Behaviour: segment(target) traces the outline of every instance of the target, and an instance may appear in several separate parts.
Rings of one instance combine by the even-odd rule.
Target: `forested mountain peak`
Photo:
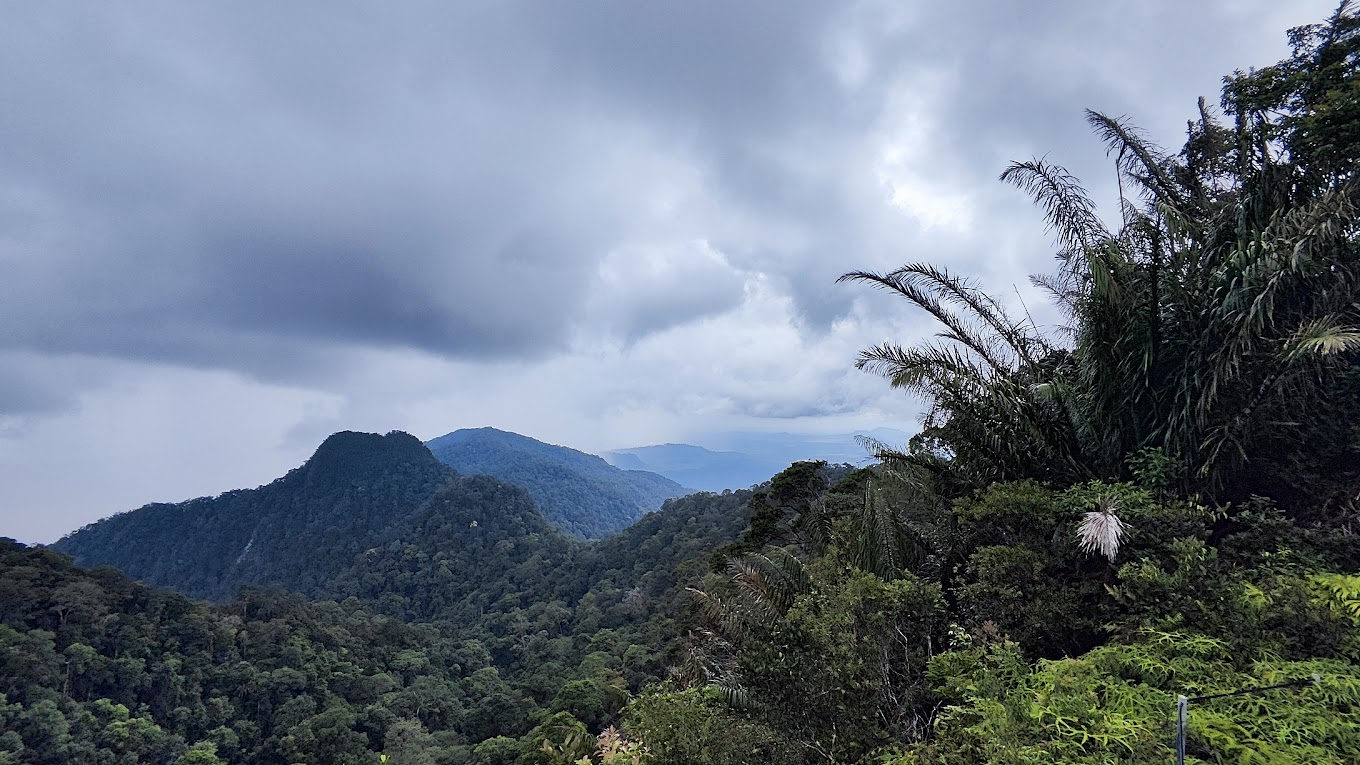
[[[407,462],[429,466],[440,464],[418,438],[401,431],[392,431],[384,435],[373,433],[341,431],[326,438],[302,468],[313,480],[325,476],[339,476],[349,479],[356,479],[371,475],[378,475],[391,471],[395,465]]]
[[[524,490],[486,476],[453,477],[420,506],[390,540],[357,553],[317,594],[343,602],[312,603],[278,590],[242,589],[230,605],[209,606],[133,583],[111,570],[81,571],[61,555],[0,539],[0,763],[151,762],[189,765],[320,763],[392,763],[541,762],[543,738],[617,723],[630,694],[664,677],[689,595],[684,588],[705,574],[709,549],[733,540],[748,523],[750,492],[692,495],[675,500],[604,543],[589,545],[568,538],[544,519]],[[391,616],[432,622],[427,626],[401,624]],[[338,443],[375,442],[349,434]]]
[[[344,432],[328,437],[306,463],[266,486],[173,504],[154,504],[107,518],[64,537],[52,546],[85,566],[111,565],[137,579],[175,588],[197,598],[224,599],[242,585],[277,585],[312,593],[359,552],[390,538],[434,492],[457,475],[433,457],[418,439],[402,432],[379,434]]]

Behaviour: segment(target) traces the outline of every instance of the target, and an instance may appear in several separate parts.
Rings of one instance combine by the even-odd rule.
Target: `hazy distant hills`
[[[665,444],[606,451],[602,456],[615,466],[626,469],[652,471],[684,485],[707,491],[747,488],[763,482],[795,462],[805,460],[821,460],[834,464],[846,463],[860,465],[870,462],[869,454],[858,444],[857,436],[864,435],[893,446],[904,446],[910,436],[908,432],[887,428],[856,433],[817,436],[782,433],[731,432],[717,434],[706,440],[711,448],[687,444]]]
[[[686,444],[663,444],[605,452],[603,456],[619,468],[651,471],[674,481],[706,491],[721,491],[725,489],[749,487],[767,479],[779,470],[774,461],[736,452],[716,452],[697,446]]]
[[[564,447],[547,444],[528,437],[491,428],[459,430],[431,440],[426,444],[435,457],[460,473],[489,475],[524,488],[532,496],[548,519],[566,532],[588,539],[600,538],[626,528],[646,513],[660,508],[664,500],[693,492],[686,485],[654,472],[613,465],[600,457]]]

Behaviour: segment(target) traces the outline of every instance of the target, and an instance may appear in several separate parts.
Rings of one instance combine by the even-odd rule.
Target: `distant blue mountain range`
[[[866,436],[893,446],[904,446],[911,434],[897,429],[880,428],[851,434],[815,435],[781,433],[725,432],[704,439],[707,446],[671,443],[613,450],[600,455],[619,468],[657,473],[683,485],[706,491],[747,488],[765,481],[794,462],[804,460],[823,460],[834,464],[847,463],[861,465],[872,461],[870,455],[857,441],[857,436]]]

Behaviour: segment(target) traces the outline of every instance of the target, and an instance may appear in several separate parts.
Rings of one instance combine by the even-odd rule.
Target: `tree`
[[[210,742],[199,742],[174,761],[174,765],[227,765],[224,761],[217,756],[217,746]]]
[[[1293,506],[1321,506],[1354,518],[1360,496],[1360,433],[1346,416],[1360,401],[1360,228],[1357,224],[1360,149],[1354,120],[1360,23],[1346,2],[1327,24],[1294,30],[1295,55],[1276,67],[1228,79],[1223,104],[1236,123],[1224,128],[1203,104],[1180,154],[1166,154],[1125,121],[1089,111],[1088,120],[1113,157],[1120,182],[1119,225],[1108,228],[1079,182],[1060,167],[1041,160],[1013,163],[1000,177],[1026,191],[1042,211],[1058,243],[1059,272],[1035,278],[1069,318],[1063,332],[1048,338],[967,280],[921,263],[888,273],[852,272],[842,276],[897,292],[941,322],[941,343],[908,348],[887,344],[864,351],[859,365],[927,398],[931,405],[913,449],[897,458],[960,476],[977,488],[988,481],[1027,478],[1070,484],[1093,478],[1127,479],[1135,455],[1157,449],[1177,466],[1182,489],[1221,499],[1242,499],[1268,485]]]

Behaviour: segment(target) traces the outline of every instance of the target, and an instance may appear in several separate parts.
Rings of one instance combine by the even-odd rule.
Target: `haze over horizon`
[[[907,342],[933,329],[899,300],[834,279],[850,269],[888,270],[911,260],[939,262],[1045,314],[1025,275],[1048,269],[1053,248],[1025,195],[995,180],[1008,161],[1044,155],[1082,177],[1105,213],[1117,208],[1111,159],[1083,121],[1083,108],[1127,116],[1159,144],[1177,147],[1199,95],[1216,104],[1222,76],[1287,54],[1285,28],[1326,18],[1334,1],[1098,4],[1067,1],[1036,6],[913,8],[872,0],[842,4],[793,3],[384,5],[337,11],[334,6],[12,4],[0,8],[0,98],[8,105],[0,126],[0,514],[0,535],[41,542],[115,511],[260,485],[301,464],[330,432],[404,430],[426,440],[463,427],[492,426],[590,452],[668,442],[704,444],[720,432],[823,434],[915,426],[916,402],[852,366],[858,350],[886,339]]]

